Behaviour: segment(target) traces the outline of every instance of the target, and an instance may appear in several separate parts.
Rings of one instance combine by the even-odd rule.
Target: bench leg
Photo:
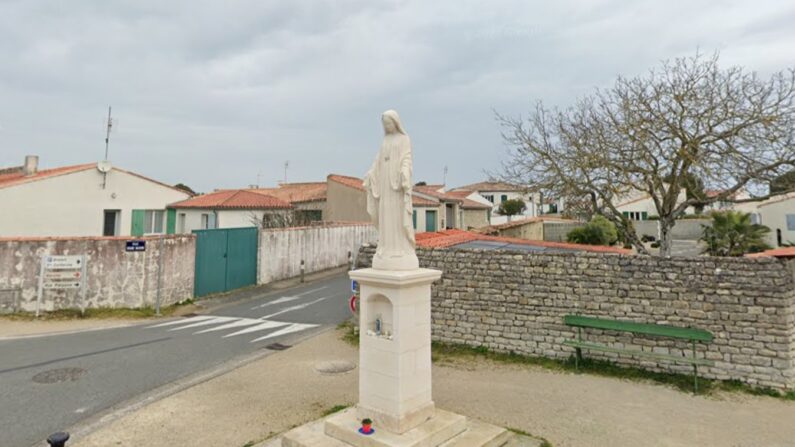
[[[698,366],[699,365],[695,364],[693,365],[694,371],[694,394],[698,394]],[[693,356],[693,360],[696,360],[696,344],[694,339],[692,342]]]
[[[582,359],[582,352],[581,348],[575,348],[576,353],[575,354],[575,370],[577,370],[578,372],[580,362]]]

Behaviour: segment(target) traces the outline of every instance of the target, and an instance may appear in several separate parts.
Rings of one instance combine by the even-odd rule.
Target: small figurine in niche
[[[372,420],[368,418],[366,418],[362,420],[362,425],[360,429],[359,430],[360,433],[366,435],[370,435],[374,433],[374,429],[372,427]]]
[[[376,317],[375,324],[375,332],[377,336],[381,336],[382,334],[382,318],[380,314],[379,313]]]

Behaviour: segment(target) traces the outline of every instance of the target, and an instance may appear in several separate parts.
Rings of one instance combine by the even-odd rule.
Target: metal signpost
[[[51,290],[78,289],[81,300],[81,312],[85,312],[85,297],[86,289],[85,285],[87,257],[84,255],[46,255],[42,257],[40,271],[36,308],[36,316],[40,316],[40,311],[44,290]]]

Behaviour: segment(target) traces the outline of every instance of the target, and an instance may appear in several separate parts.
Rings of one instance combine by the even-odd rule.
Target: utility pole
[[[448,166],[446,165],[445,164],[443,171],[443,185],[446,192],[446,187],[448,170]]]
[[[112,126],[111,110],[113,109],[109,105],[108,110],[108,114],[106,132],[104,161],[107,162],[109,154],[109,137],[111,132]],[[106,189],[107,177],[107,172],[103,172],[103,178],[102,189]]]

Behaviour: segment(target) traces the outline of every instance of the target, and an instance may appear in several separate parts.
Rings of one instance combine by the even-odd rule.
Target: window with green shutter
[[[132,210],[132,214],[131,233],[132,236],[143,236],[144,232],[144,224],[145,210]]]
[[[167,215],[166,234],[175,234],[176,230],[176,209],[167,209]]]
[[[413,210],[412,218],[413,222],[413,227],[416,231],[417,227],[417,211],[415,210]]]
[[[644,221],[648,220],[648,213],[644,211],[644,212],[641,213],[641,220]]]

